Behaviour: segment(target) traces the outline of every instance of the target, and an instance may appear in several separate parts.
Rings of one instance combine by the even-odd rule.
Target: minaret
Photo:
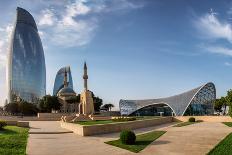
[[[88,76],[87,73],[87,66],[85,61],[84,66],[84,73],[83,77],[84,81],[84,89],[87,90],[88,90],[87,83]]]
[[[67,72],[65,67],[64,78],[64,88],[67,87],[68,87],[67,76]]]
[[[84,90],[81,94],[79,108],[79,114],[82,115],[82,114],[86,116],[94,114],[94,105],[93,101],[92,92],[88,90],[87,83],[88,76],[87,73],[87,66],[85,61],[84,66],[84,73],[83,77],[84,81]]]

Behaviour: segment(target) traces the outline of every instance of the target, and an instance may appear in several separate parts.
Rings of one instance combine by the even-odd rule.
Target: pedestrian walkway
[[[72,131],[67,130],[60,127],[60,123],[57,121],[31,121],[29,122],[30,124],[30,128],[29,133],[32,134],[57,134],[68,133],[72,133]]]
[[[85,137],[80,136],[73,133],[57,134],[46,134],[46,132],[59,132],[65,130],[60,127],[59,122],[51,121],[34,121],[29,123],[33,128],[29,130],[35,132],[36,131],[44,132],[44,134],[30,134],[29,136],[27,148],[27,154],[30,155],[97,155],[120,155],[135,154],[126,150],[103,143],[110,140],[118,139],[119,133],[106,134],[93,136]],[[174,123],[169,123],[153,127],[146,128],[135,130],[136,133],[141,133],[153,130],[162,128],[166,128]]]
[[[87,155],[126,155],[135,154],[126,150],[103,143],[110,140],[118,139],[119,133],[106,134],[93,136],[82,137],[73,133],[55,134],[46,134],[48,132],[61,132],[66,130],[61,128],[59,122],[34,121],[29,123],[34,127],[30,130],[30,132],[38,130],[42,132],[43,130],[45,134],[30,134],[29,136],[27,148],[27,154],[30,155]],[[170,127],[174,123],[165,124],[153,127],[146,128],[135,130],[136,133],[141,133],[154,130],[164,130],[168,132],[166,133],[143,150],[139,153],[135,153],[137,154],[150,155],[172,155],[183,154],[202,155],[207,153],[211,149],[219,142],[228,134],[232,131],[232,129],[228,127],[221,123],[214,123],[204,122],[182,127]]]
[[[208,153],[208,152],[231,132],[232,132],[232,128],[228,127],[221,123],[203,122],[201,123],[197,123],[192,125],[181,127],[172,127],[167,129],[167,133],[166,133],[157,140],[155,141],[145,149],[139,153],[146,155],[180,155],[204,155]]]

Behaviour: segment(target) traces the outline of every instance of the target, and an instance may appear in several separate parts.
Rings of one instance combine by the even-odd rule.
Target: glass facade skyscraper
[[[17,12],[16,20],[11,38],[10,49],[8,55],[7,79],[8,81],[8,101],[11,102],[13,101],[15,97],[19,97],[24,100],[30,102],[34,102],[46,94],[46,73],[44,53],[41,41],[36,24],[32,16],[29,12],[22,8],[17,7]]]
[[[53,93],[53,95],[57,95],[57,94],[61,88],[62,89],[64,86],[64,79],[65,69],[67,73],[67,78],[68,86],[66,86],[72,89],[73,89],[73,83],[72,78],[71,71],[69,66],[67,66],[62,68],[57,72],[54,84]]]

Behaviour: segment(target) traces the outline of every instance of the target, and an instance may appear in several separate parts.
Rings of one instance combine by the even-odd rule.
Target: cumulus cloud
[[[208,13],[202,16],[195,21],[194,22],[194,23],[196,27],[203,36],[208,38],[209,39],[224,39],[232,43],[232,31],[231,24],[228,22],[224,21],[224,22],[219,20],[216,15],[215,13],[211,12],[212,13]]]
[[[47,9],[46,9],[42,11],[40,17],[40,21],[39,19],[38,25],[43,26],[44,25],[51,26],[55,23],[56,19],[54,16],[53,12],[51,10]]]
[[[210,13],[207,13],[199,17],[194,21],[194,25],[197,29],[201,37],[202,38],[206,40],[204,40],[205,44],[202,46],[200,46],[202,49],[210,53],[227,56],[232,57],[232,50],[231,46],[232,42],[232,28],[231,23],[226,20],[223,20],[219,19],[219,14],[213,11],[211,8]],[[230,10],[227,13],[232,11]],[[228,67],[228,63],[225,64],[226,65],[227,64]],[[213,39],[213,43],[212,41]],[[219,41],[220,39],[220,43]]]
[[[82,46],[87,44],[91,41],[95,34],[96,30],[99,26],[99,20],[97,14],[107,14],[107,12],[111,12],[121,10],[127,10],[141,8],[143,5],[140,3],[134,3],[128,0],[114,0],[110,1],[104,0],[100,1],[76,0],[76,1],[69,3],[59,10],[60,11],[55,12],[55,10],[46,8],[46,9],[41,11],[38,19],[39,19],[38,25],[40,26],[40,32],[43,36],[42,37],[45,43],[50,42],[55,45],[59,45],[63,47],[69,47]]]

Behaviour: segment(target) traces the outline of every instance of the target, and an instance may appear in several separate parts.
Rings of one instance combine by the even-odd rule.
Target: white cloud
[[[210,45],[208,46],[203,46],[202,48],[206,50],[211,53],[223,55],[228,56],[232,56],[232,49],[230,48],[225,47],[221,46],[216,46]]]
[[[197,29],[200,33],[202,37],[203,38],[207,40],[205,41],[209,41],[209,42],[202,46],[199,47],[203,49],[210,53],[222,55],[232,57],[232,50],[231,46],[232,42],[232,28],[231,24],[227,21],[223,21],[218,18],[219,16],[219,14],[214,12],[212,8],[210,11],[210,13],[206,13],[206,14],[198,18],[194,22],[195,25]],[[221,39],[225,40],[224,41],[223,43],[221,42],[216,42]],[[225,65],[229,66],[229,63],[225,63]],[[211,42],[212,38],[215,41]]]
[[[94,34],[94,30],[96,29],[97,25],[95,20],[94,19],[92,20],[81,20],[77,22],[76,21],[72,24],[74,25],[64,25],[61,23],[59,23],[54,31],[53,39],[52,41],[60,45],[63,45],[67,47],[80,46],[87,44],[92,38]]]
[[[232,43],[232,29],[230,23],[229,23],[225,21],[223,22],[218,19],[216,15],[215,17],[215,13],[207,13],[207,14],[197,19],[194,23],[196,27],[203,36],[208,38],[209,39],[225,39],[231,43]]]
[[[56,18],[54,16],[53,12],[51,10],[47,9],[46,9],[42,11],[40,17],[40,21],[39,19],[38,25],[42,26],[43,25],[51,26],[56,22]]]
[[[86,1],[77,1],[73,3],[74,4],[68,5],[66,7],[66,11],[64,12],[66,12],[64,16],[63,17],[62,21],[64,25],[76,25],[76,22],[74,18],[79,15],[85,15],[89,13],[90,11],[90,7],[89,7],[85,4],[83,3]]]
[[[51,42],[52,44],[56,46],[58,45],[64,47],[70,47],[81,46],[85,45],[91,41],[95,34],[99,21],[97,14],[101,13],[102,14],[106,14],[111,11],[111,12],[121,10],[137,9],[142,7],[141,3],[139,4],[135,4],[128,0],[114,0],[110,1],[104,0],[100,1],[76,0],[75,2],[69,3],[57,12],[53,9],[47,9],[47,8],[40,13],[38,20],[40,32],[39,32],[42,36],[43,41],[46,44]]]

